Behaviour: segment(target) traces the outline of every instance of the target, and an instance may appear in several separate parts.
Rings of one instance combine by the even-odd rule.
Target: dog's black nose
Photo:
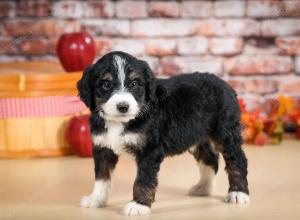
[[[122,103],[118,103],[117,106],[118,111],[122,113],[126,113],[127,112],[129,108],[129,104],[125,102],[120,102]]]

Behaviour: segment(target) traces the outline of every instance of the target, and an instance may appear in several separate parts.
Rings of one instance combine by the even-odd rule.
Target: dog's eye
[[[138,82],[139,81],[136,80],[132,81],[129,85],[130,90],[131,89],[135,88],[138,84]]]
[[[102,84],[102,88],[105,90],[108,90],[112,88],[112,86],[113,86],[111,82],[105,82]]]

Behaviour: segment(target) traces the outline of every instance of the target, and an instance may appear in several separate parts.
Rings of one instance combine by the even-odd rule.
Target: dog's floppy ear
[[[85,104],[86,106],[92,110],[94,105],[93,102],[94,102],[92,99],[93,97],[91,85],[91,77],[92,73],[91,71],[93,67],[92,65],[90,66],[88,66],[83,73],[82,77],[77,83],[77,88],[79,92],[79,94],[78,94],[80,98]]]
[[[146,85],[145,83],[146,93],[146,100],[149,101],[154,101],[156,99],[155,88],[156,88],[155,81],[155,77],[151,69],[147,63],[147,62],[141,60],[145,77]]]

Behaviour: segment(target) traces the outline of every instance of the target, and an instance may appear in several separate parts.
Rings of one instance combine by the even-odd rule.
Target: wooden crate
[[[65,137],[65,133],[67,122],[76,112],[66,115],[57,115],[42,117],[41,116],[35,117],[31,116],[29,117],[16,115],[9,118],[0,117],[0,158],[30,157],[49,156],[58,156],[70,154],[71,150],[66,141]],[[62,69],[59,64],[48,62],[23,62],[19,63],[0,64],[0,100],[15,100],[15,102],[37,98],[62,96],[73,97],[77,96],[76,82],[81,78],[81,72],[65,73]],[[47,106],[33,106],[36,108],[47,108]]]

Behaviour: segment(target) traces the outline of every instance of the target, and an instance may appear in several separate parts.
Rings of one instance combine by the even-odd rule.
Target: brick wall
[[[27,0],[11,1],[5,0],[0,2],[0,17],[1,21],[0,32],[0,61],[6,61],[36,59],[57,59],[55,55],[55,48],[59,35],[67,31],[82,30],[90,32],[96,40],[98,57],[112,50],[123,50],[147,60],[158,75],[171,75],[184,72],[199,71],[210,71],[220,76],[231,84],[241,96],[254,106],[261,104],[266,100],[280,93],[295,96],[300,96],[300,0],[251,0],[197,1],[193,0],[171,1],[91,1],[42,1]]]

